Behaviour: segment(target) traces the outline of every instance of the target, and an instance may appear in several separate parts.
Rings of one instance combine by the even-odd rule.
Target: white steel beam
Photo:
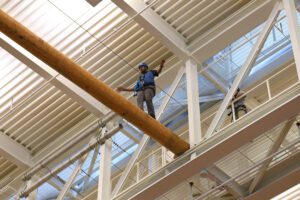
[[[206,96],[199,96],[199,103],[203,103],[207,102],[216,101],[223,100],[224,98],[224,94],[220,93],[218,94],[214,94]],[[181,105],[187,105],[188,102],[187,99],[179,99],[181,100],[177,100],[177,102],[173,102],[169,104],[169,106],[173,106],[174,105],[178,106],[178,101],[180,104]]]
[[[210,166],[225,156],[268,131],[277,125],[294,116],[300,113],[300,109],[299,105],[300,99],[300,85],[298,84],[290,90],[281,95],[275,97],[270,101],[247,115],[236,122],[234,126],[230,126],[220,132],[221,133],[201,144],[188,153],[182,156],[163,168],[130,189],[119,194],[113,199],[117,200],[130,198],[148,200],[157,198],[187,179],[198,173],[202,170]],[[194,159],[190,160],[190,155],[197,152],[197,156]]]
[[[118,194],[118,193],[122,188],[129,175],[132,170],[135,163],[141,153],[145,147],[149,140],[149,136],[144,135],[141,140],[138,147],[133,154],[125,168],[113,191],[112,193],[112,197],[113,197]]]
[[[297,19],[297,13],[294,0],[282,0],[283,5],[285,12],[286,10],[286,15],[287,19],[291,42],[294,56],[294,60],[295,60],[298,77],[299,81],[300,79],[300,36],[299,23]]]
[[[32,192],[28,195],[29,196],[24,199],[26,200],[37,200],[38,194],[37,188],[36,190]],[[33,183],[34,185],[34,181],[35,182],[37,178],[36,177],[32,177],[32,179],[27,182],[27,187],[30,187]]]
[[[231,177],[229,176],[219,168],[215,165],[213,165],[205,170],[210,174],[208,175],[213,175],[212,180],[217,180],[217,182],[221,184],[229,180]],[[236,198],[241,198],[245,196],[246,196],[246,190],[240,185],[235,181],[233,180],[231,181],[229,181],[225,186],[226,190]]]
[[[240,9],[240,10],[231,17],[199,38],[199,39],[191,44],[187,48],[189,52],[193,52],[193,56],[199,60],[204,61],[206,60],[221,50],[247,33],[252,30],[257,26],[266,21],[272,9],[274,4],[274,0],[267,0],[263,1],[253,1],[249,4]],[[162,73],[156,80],[157,84],[162,88],[164,88],[171,84],[173,77],[175,77],[177,72],[183,64],[175,59],[173,59],[170,63],[166,62],[166,69]]]
[[[281,193],[294,186],[295,185],[299,184],[300,180],[300,154],[299,152],[295,154],[286,159],[282,162],[276,165],[267,171],[264,177],[259,185],[255,191],[247,197],[243,199],[247,200],[268,199],[269,199]]]
[[[157,112],[159,117],[160,115],[161,117],[161,115],[165,109],[169,102],[171,98],[166,97],[169,95],[170,96],[172,96],[173,95],[176,89],[179,84],[181,79],[185,72],[185,71],[184,67],[181,67],[177,73],[174,80],[173,81],[169,88],[168,93],[170,94],[166,95],[165,97],[162,101],[162,102]]]
[[[142,136],[143,135],[130,124],[124,121],[122,123],[123,129],[120,131],[123,133],[132,140],[136,143],[139,143],[140,139],[141,141]]]
[[[226,94],[228,92],[229,86],[226,80],[222,77],[217,74],[212,68],[205,69],[207,70],[202,71],[202,75],[209,81],[218,89],[223,93]]]
[[[105,143],[100,146],[100,151],[101,155],[99,171],[98,194],[97,199],[98,200],[106,200],[111,199],[111,165],[112,143],[110,140],[106,140]]]
[[[59,89],[68,95],[77,102],[83,107],[98,117],[102,117],[103,115],[108,113],[110,111],[104,105],[79,87],[78,86],[61,75],[57,76],[57,72],[47,65],[35,57],[33,55],[6,36],[0,32],[0,46],[12,55],[29,67],[34,71],[44,78],[44,79],[49,80],[53,77],[58,76],[50,82]],[[130,137],[130,134],[126,136]]]
[[[13,163],[19,167],[24,168],[24,169],[29,167],[33,166],[32,156],[31,155],[29,151],[24,147],[15,141],[4,134],[5,133],[0,132],[0,155],[6,159]]]
[[[224,94],[220,93],[215,94],[206,96],[199,96],[199,102],[202,103],[213,101],[216,101],[224,99]]]
[[[201,129],[200,113],[199,98],[198,76],[196,63],[193,60],[189,59],[186,62],[186,75],[187,89],[188,111],[189,134],[189,143],[191,148],[199,144],[202,138]]]
[[[260,24],[266,21],[271,11],[275,1],[273,0],[266,0],[262,1],[252,1],[240,9],[235,13],[227,19],[223,21],[201,36],[190,44],[187,49],[193,54],[193,57],[203,61],[207,59],[223,49],[234,41],[235,41],[253,29]]]
[[[225,111],[231,100],[234,94],[244,78],[245,77],[247,76],[250,71],[252,66],[255,62],[256,58],[264,44],[273,26],[275,20],[276,20],[280,10],[281,5],[280,2],[276,2],[270,15],[264,26],[263,30],[260,32],[259,36],[248,57],[245,62],[241,68],[232,85],[216,114],[213,119],[210,125],[206,134],[206,138],[212,136],[216,129],[217,131],[221,125],[221,120],[225,114]]]
[[[181,59],[184,60],[188,57],[188,53],[186,50],[186,44],[183,37],[177,32],[165,21],[150,8],[147,8],[147,5],[143,1],[139,0],[111,0],[128,15],[132,17],[138,13],[140,13],[139,15],[135,16],[134,20],[138,23],[153,36],[161,42],[168,48],[176,55]],[[139,12],[144,11],[141,13]]]
[[[0,32],[0,46],[31,69],[45,79],[49,80],[56,76],[58,76],[50,82],[55,86],[77,102],[86,109],[95,115],[95,116],[100,117],[109,112],[109,109],[107,108],[101,103],[93,97],[73,83],[66,78],[58,74],[57,72],[40,60],[38,59],[26,50],[6,36]]]
[[[186,42],[184,38],[169,24],[158,15],[151,8],[147,8],[147,5],[143,1],[139,0],[111,0],[130,17],[135,16],[134,20],[146,30],[153,36],[163,44],[179,58],[184,61],[190,57],[190,53],[186,50],[187,48]],[[208,69],[207,71],[203,72],[203,76],[204,76],[221,91],[226,93],[227,89],[224,85],[220,79],[219,81],[215,75],[214,77],[208,72],[212,69]]]
[[[131,171],[132,170],[135,163],[146,146],[150,138],[149,136],[145,135],[144,135],[141,140],[138,147],[130,159],[126,167],[116,185],[112,193],[112,197],[116,196],[119,192],[123,186]],[[161,117],[171,98],[176,90],[177,87],[184,73],[185,69],[181,67],[171,85],[168,91],[168,95],[165,96],[158,110],[158,115],[157,113],[158,121]]]
[[[97,157],[99,153],[99,149],[100,147],[99,145],[95,147],[91,161],[88,169],[86,173],[88,174],[84,177],[84,183],[82,188],[83,192],[86,188],[88,183],[89,183],[90,179],[90,175],[92,174],[95,164]]]
[[[266,157],[268,157],[276,152],[280,147],[285,138],[292,126],[295,120],[295,118],[294,118],[289,121],[288,121],[278,136],[275,142],[268,151]],[[255,189],[259,183],[262,179],[266,172],[272,160],[272,157],[264,162],[264,164],[259,167],[258,172],[251,183],[250,187],[249,188],[249,193],[251,194]]]
[[[76,178],[79,172],[80,172],[83,165],[88,155],[87,153],[86,155],[82,157],[82,158],[77,161],[77,164],[75,168],[65,184],[58,196],[56,200],[64,200],[66,195],[67,195],[69,191],[72,186],[72,184]]]

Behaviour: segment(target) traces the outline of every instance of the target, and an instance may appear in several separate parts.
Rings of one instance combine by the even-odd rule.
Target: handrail
[[[213,62],[209,65],[208,65],[200,70],[201,71],[197,72],[201,74],[202,73],[207,69],[212,67],[212,64],[218,63],[217,62],[225,57],[225,56],[221,56],[216,62]],[[247,43],[248,42],[255,37],[260,34],[259,33],[255,34],[255,35],[251,37],[251,39],[247,39]],[[283,17],[273,23],[274,24],[275,24],[285,18]],[[227,52],[229,53],[224,55],[228,56],[226,55],[230,55],[228,54],[231,53],[231,51]],[[244,44],[246,43],[242,43],[242,45],[239,45],[238,48],[240,47]]]
[[[224,142],[225,138],[232,138],[232,136],[236,136],[233,138],[241,137],[237,135],[241,127],[233,125],[229,130],[228,127],[219,130],[226,135],[221,134],[217,134],[212,137],[205,140],[195,147],[191,149],[182,156],[174,160],[167,165],[161,168],[149,177],[127,188],[118,194],[115,199],[119,199],[131,195],[132,191],[134,194],[142,188],[140,187],[146,188],[147,186],[152,187],[152,183],[157,183],[161,184],[163,181],[168,179],[169,174],[174,178],[174,171],[176,171],[181,167],[192,168],[192,163],[194,159],[191,160],[190,157],[193,153],[197,153],[200,156],[195,163],[196,163],[202,166],[206,164],[200,164],[199,160],[201,157],[205,157],[209,154],[214,154],[212,149],[221,144],[225,144]],[[254,113],[260,114],[264,110],[263,115],[258,118],[253,115],[249,116],[249,118],[254,120],[249,124],[258,123],[262,116],[265,117],[274,112],[278,112],[279,107],[276,106],[278,102],[280,106],[284,102],[286,102],[286,100],[294,105],[295,99],[293,95],[300,90],[300,83],[299,81],[295,84],[294,84],[288,88],[288,92],[286,91],[284,93],[288,95],[279,95],[272,98],[272,101],[268,102],[273,107],[266,106],[266,104],[261,104],[263,105],[262,109],[258,110]],[[244,118],[243,120],[237,120],[242,122],[238,125],[243,125],[244,129],[247,123]],[[266,108],[267,110],[271,109],[270,112],[266,112]],[[298,92],[297,94],[297,99],[299,99]],[[229,141],[233,142],[234,138]],[[246,129],[250,129],[247,125]],[[139,185],[142,187],[137,186]]]
[[[242,98],[246,96],[253,91],[258,88],[267,83],[268,84],[271,79],[279,75],[283,72],[293,67],[294,67],[294,63],[290,63],[290,64],[274,74],[262,82],[257,85],[246,92],[241,96],[233,101],[232,104],[232,105],[237,101]],[[155,153],[161,149],[159,148],[154,151],[153,151],[145,157],[142,159],[137,162],[141,162],[145,160]],[[282,94],[283,93],[287,90],[288,90],[295,85],[294,84],[290,86],[283,91],[278,94],[277,94],[273,96],[269,96],[271,97],[270,99]],[[210,115],[203,119],[201,123],[204,123],[213,116],[216,112],[215,112],[211,114]],[[188,131],[189,130],[185,130],[184,132],[179,135],[181,136],[187,133]],[[261,106],[262,106],[262,104],[255,108],[256,109]],[[223,128],[219,130],[221,130],[226,127],[223,127]],[[228,124],[231,125],[232,123]],[[299,83],[294,83],[297,84]],[[236,121],[235,119],[234,121]]]
[[[252,113],[254,111],[270,102],[270,100],[271,100],[285,93],[300,83],[299,79],[297,82],[291,85],[290,85],[279,93],[273,96],[267,101],[261,104],[254,109],[247,113],[248,114]],[[283,72],[293,67],[293,62],[286,67],[277,72],[271,76],[267,79],[260,83],[255,87],[245,93],[245,95],[248,94],[257,88],[266,83],[273,78],[279,75]],[[235,120],[235,121],[229,124],[221,129],[217,132],[215,133],[217,134],[230,126],[238,120]],[[151,172],[151,173],[144,177],[138,180],[136,184],[137,184],[153,174],[155,172]],[[210,119],[215,113],[215,112],[211,114],[204,119],[203,119],[201,123],[203,123]],[[152,152],[150,155],[145,158],[144,158],[138,162],[140,162],[146,160],[147,158],[153,154]],[[165,166],[162,165],[161,168],[156,169],[155,171],[159,170],[165,167]],[[134,186],[133,185],[129,187],[124,190],[127,190]],[[202,141],[201,144],[204,142],[206,141]],[[158,151],[157,149],[155,152]],[[213,134],[212,138],[214,136]],[[183,131],[186,132],[188,131]],[[207,139],[209,139],[208,137]]]
[[[262,160],[250,167],[242,171],[236,175],[225,181],[221,184],[217,186],[203,194],[195,200],[200,200],[208,195],[212,192],[217,190],[221,188],[230,182],[240,177],[246,176],[248,172],[264,164],[265,162],[279,154],[279,158],[285,156],[285,155],[290,153],[291,152],[287,151],[288,149],[292,148],[298,144],[300,143],[300,139],[297,139],[297,140],[293,142],[286,147],[268,156]],[[296,153],[300,151],[299,149]]]
[[[1,116],[0,119],[1,120],[7,115],[11,114],[14,110],[25,103],[32,98],[42,89],[50,84],[53,79],[54,79],[61,75],[59,73],[54,76],[53,76],[49,79],[40,87],[35,90],[27,97],[20,102],[15,105],[17,106],[15,106],[7,112],[6,111],[5,116]],[[213,65],[227,56],[231,53],[237,50],[245,44],[259,35],[258,33],[254,35],[253,35],[249,38],[246,39],[246,40],[236,47],[230,50],[230,51],[223,55],[222,56],[205,67],[205,69],[211,68]],[[97,43],[97,44],[80,56],[74,61],[80,61],[81,58],[83,58],[90,52],[100,44],[100,42]],[[116,32],[123,29],[125,26],[122,24],[123,25],[119,26],[123,28],[113,30],[112,35]],[[287,16],[283,16],[277,20],[276,23],[279,22],[285,18]],[[134,16],[133,16],[130,18],[131,20],[135,18],[138,14],[138,13]],[[101,41],[102,42],[109,38],[109,36]],[[204,72],[205,71],[199,71],[200,74]],[[139,12],[141,13],[145,10],[143,10]],[[125,24],[129,23],[127,22],[123,23]],[[149,6],[150,5],[146,6],[149,7]],[[164,96],[160,97],[163,98],[163,97]]]
[[[294,65],[295,67],[295,63],[290,63],[290,64],[282,69],[271,76],[269,77],[265,80],[249,90],[239,97],[234,100],[233,103],[239,100],[244,97],[248,94],[256,89],[261,86],[265,84],[266,84],[266,82],[273,78],[277,76],[284,71],[293,67]]]
[[[243,98],[244,98],[249,94],[254,91],[258,88],[264,85],[266,85],[268,97],[268,100],[265,102],[267,102],[274,97],[276,97],[278,95],[282,94],[282,92],[273,96],[272,96],[270,84],[270,80],[281,74],[283,72],[287,70],[293,68],[291,67],[295,67],[295,65],[294,63],[290,63],[287,67],[285,67],[268,78],[254,87],[249,90],[239,97],[235,99],[231,102],[231,105],[233,117],[233,121],[236,121],[235,115],[237,114],[234,111],[234,104]]]
[[[136,185],[146,180],[158,171],[158,170],[167,169],[170,163],[171,164],[175,162],[175,161],[180,163],[184,162],[179,160],[185,160],[184,157],[186,157],[192,153],[193,151],[197,151],[198,148],[195,149],[192,149],[184,155],[184,156],[172,161],[166,165],[163,165],[161,164],[157,166],[154,171],[152,171],[145,176],[139,178],[134,180],[135,181],[137,181],[133,184],[132,184],[124,189],[121,193],[122,194],[127,191],[129,190]],[[300,83],[300,81],[298,81],[298,82],[290,86],[285,90],[281,93],[272,97],[272,99],[273,99],[284,93],[294,87]],[[291,66],[289,64],[288,67],[285,68],[276,73],[270,77],[269,78],[275,77],[277,73],[278,75],[279,73],[284,71]],[[149,156],[146,157],[148,157],[161,150],[162,147],[159,147],[159,148],[151,152]],[[203,123],[214,115],[214,113],[211,114],[204,119],[203,118],[202,123]],[[188,131],[189,130],[184,130],[180,135],[186,134]],[[146,158],[142,158],[144,159],[139,160],[139,162],[142,162],[147,159]],[[227,126],[219,130],[222,131],[226,128],[229,126]],[[206,140],[204,141],[202,141],[201,144],[205,143],[208,141]],[[259,107],[260,107],[266,104],[266,103],[259,105]],[[121,176],[120,174],[116,176]],[[229,127],[231,125],[230,123]],[[136,176],[138,176],[137,173]],[[115,178],[116,177],[112,178],[115,179]],[[250,111],[249,113],[251,113]]]
[[[269,80],[270,80],[275,77],[282,73],[284,71],[293,67],[294,65],[294,63],[291,63],[285,67],[271,76],[254,87],[248,90],[242,95],[233,101],[232,104],[244,97],[248,95],[247,94],[251,93],[251,92],[265,84],[268,84]],[[203,123],[210,119],[211,118],[217,113],[215,112],[213,112],[213,113],[201,120],[202,122],[200,123]],[[272,98],[278,95],[283,93],[285,91],[283,91],[278,94],[274,96],[272,96]],[[226,127],[222,127],[224,128],[220,129],[221,130]],[[294,85],[289,86],[291,87]],[[219,132],[218,130],[216,133]],[[288,87],[287,89],[289,89]]]

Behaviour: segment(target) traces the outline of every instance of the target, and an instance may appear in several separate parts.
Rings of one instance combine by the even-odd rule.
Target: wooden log
[[[87,92],[112,110],[133,124],[146,134],[177,155],[180,155],[189,149],[189,144],[160,123],[151,117],[118,93],[101,81],[95,77],[86,70],[50,45],[14,19],[1,10],[0,13],[0,30],[10,38],[61,74],[76,84]]]

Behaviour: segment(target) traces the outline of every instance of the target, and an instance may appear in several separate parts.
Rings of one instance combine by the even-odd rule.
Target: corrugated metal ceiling
[[[247,4],[251,2],[251,0],[190,0],[170,0],[166,1],[160,1],[151,8],[165,20],[177,31],[186,39],[187,43],[191,43],[201,35],[217,24],[219,23]],[[153,2],[153,0],[144,0],[145,3],[149,4]]]
[[[162,59],[174,58],[173,53],[148,33],[135,22],[131,22],[120,30],[116,31],[122,24],[129,20],[128,16],[108,0],[104,0],[96,7],[91,7],[83,0],[72,0],[72,7],[70,1],[50,0],[0,0],[0,8],[49,43],[88,70],[98,78],[114,88],[121,84],[128,86],[134,83],[137,76],[135,66],[142,60],[148,62],[152,67],[156,67]],[[73,100],[56,88],[47,83],[43,78],[5,51],[0,48],[0,97],[0,109],[1,113],[0,120],[0,127],[8,136],[24,146],[33,154],[38,152],[75,125],[91,114]],[[205,0],[201,1],[168,1],[160,0],[151,8],[171,25],[185,38],[187,43],[190,43],[213,26],[225,19],[250,1],[246,0],[235,1],[231,0],[222,1],[218,0],[214,1]],[[10,173],[16,166],[1,157],[0,172]],[[148,5],[153,1],[145,0]]]

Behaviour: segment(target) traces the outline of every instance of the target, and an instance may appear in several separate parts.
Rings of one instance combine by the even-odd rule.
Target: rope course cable
[[[128,66],[132,69],[137,72],[139,72],[139,70],[135,67],[131,65],[129,61],[128,61],[117,53],[114,50],[104,43],[105,41],[111,37],[116,33],[124,28],[131,22],[135,19],[134,18],[138,16],[146,10],[160,1],[161,0],[156,0],[152,2],[139,12],[132,16],[133,17],[128,16],[129,18],[127,21],[117,28],[113,30],[110,34],[101,40],[100,40],[93,34],[86,29],[69,15],[61,9],[54,4],[51,0],[48,0],[49,4],[50,3],[58,10],[82,29],[87,33],[98,42],[93,46],[93,47],[89,49],[83,54],[78,58],[73,61],[77,62],[89,53],[100,45],[102,45],[111,52],[122,61],[127,65],[124,66]],[[158,86],[155,86],[158,88],[164,93],[180,105],[182,105],[179,101],[172,96],[171,96],[162,88]]]

